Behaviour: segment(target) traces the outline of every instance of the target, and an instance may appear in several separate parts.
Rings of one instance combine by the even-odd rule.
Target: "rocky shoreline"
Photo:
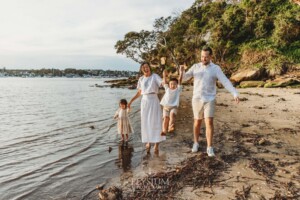
[[[109,83],[111,85],[108,87],[115,88],[121,88],[136,89],[137,84],[138,80],[137,78],[133,77],[129,77],[128,79],[124,79],[112,80],[105,81],[105,83]]]
[[[280,88],[284,87],[291,88],[300,88],[300,71],[299,69],[281,74],[277,74],[273,76],[263,73],[261,69],[243,69],[245,70],[240,70],[232,75],[230,78],[231,82],[238,88]],[[123,79],[109,80],[104,82],[109,84],[104,86],[98,85],[95,87],[103,87],[120,88],[135,89],[138,81],[137,77],[130,77],[127,79]],[[218,81],[216,85],[220,88],[224,88]],[[189,83],[185,83],[185,85],[192,85],[192,81],[187,82]],[[178,76],[175,72],[172,76]]]
[[[247,69],[245,70],[241,70],[233,74],[230,78],[230,79],[237,87],[242,88],[260,87],[269,88],[287,87],[294,88],[300,88],[300,72],[299,70],[288,72],[284,74],[280,74],[273,76],[262,75],[262,73],[260,69],[256,69],[250,70],[251,69]]]

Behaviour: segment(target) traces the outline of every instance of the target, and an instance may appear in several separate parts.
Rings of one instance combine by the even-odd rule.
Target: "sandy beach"
[[[300,123],[300,89],[281,88],[273,89],[257,88],[239,89],[241,101],[238,105],[233,100],[232,95],[224,89],[218,89],[217,102],[214,124],[215,131],[214,142],[216,157],[212,158],[207,157],[206,152],[205,126],[201,127],[200,151],[195,154],[191,154],[193,119],[191,104],[192,94],[192,87],[186,86],[181,96],[180,108],[176,120],[176,132],[167,136],[167,140],[161,144],[159,155],[155,155],[152,150],[150,155],[145,153],[140,166],[125,173],[120,177],[109,182],[101,194],[106,193],[112,185],[121,190],[124,199],[149,199],[153,198],[160,199],[295,199],[300,198],[300,147],[299,143]]]

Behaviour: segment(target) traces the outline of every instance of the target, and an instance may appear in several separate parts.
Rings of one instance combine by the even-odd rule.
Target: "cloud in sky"
[[[143,29],[151,30],[154,20],[162,16],[168,16],[175,12],[181,11],[191,6],[194,0],[112,0],[28,0],[0,0],[0,67],[13,68],[36,68],[49,67],[64,68],[68,67],[85,68],[96,68],[133,69],[136,71],[138,64],[128,59],[121,55],[116,55],[114,47],[116,41],[122,39],[125,34],[130,31],[139,31]]]

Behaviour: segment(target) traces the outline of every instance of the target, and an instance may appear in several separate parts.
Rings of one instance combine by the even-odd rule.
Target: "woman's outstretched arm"
[[[128,108],[130,108],[130,107],[133,102],[134,101],[141,96],[141,90],[139,89],[135,96],[132,98],[128,104]]]

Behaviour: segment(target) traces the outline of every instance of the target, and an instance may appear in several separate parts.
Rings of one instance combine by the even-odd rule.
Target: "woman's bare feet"
[[[155,143],[154,148],[154,153],[157,154],[159,153],[159,143]]]
[[[148,143],[146,145],[146,149],[147,153],[150,153],[151,145],[152,144]]]

